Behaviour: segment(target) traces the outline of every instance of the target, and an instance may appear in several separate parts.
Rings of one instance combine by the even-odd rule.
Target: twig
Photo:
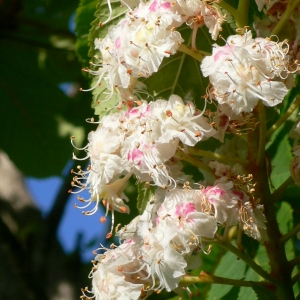
[[[254,283],[255,284],[258,284],[266,287],[270,287],[273,285],[271,284],[266,282],[250,281],[239,280],[221,277],[213,275],[202,270],[199,276],[191,276],[187,275],[182,277],[180,281],[180,283],[186,283],[190,284],[199,283],[211,283],[216,284],[231,285],[235,286],[252,287]]]
[[[286,243],[286,242],[300,231],[300,223],[296,225],[291,231],[284,235],[280,238],[280,243]]]

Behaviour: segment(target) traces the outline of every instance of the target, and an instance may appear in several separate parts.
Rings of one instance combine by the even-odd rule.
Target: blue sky
[[[74,208],[74,203],[76,202],[80,205],[77,200],[77,195],[71,195],[66,206],[65,213],[61,221],[58,231],[58,239],[66,252],[72,252],[75,247],[77,237],[79,233],[83,233],[83,245],[89,244],[92,240],[96,239],[95,243],[84,251],[82,251],[82,257],[84,261],[88,261],[94,258],[92,250],[98,248],[99,244],[105,240],[106,233],[108,233],[110,226],[110,222],[109,218],[105,224],[100,224],[99,218],[105,213],[100,205],[98,212],[91,216],[84,216],[79,209]],[[52,177],[45,179],[39,179],[28,177],[27,176],[26,181],[27,186],[35,201],[38,207],[42,212],[43,216],[45,217],[53,205],[56,195],[62,183],[62,179],[59,177]],[[87,198],[89,193],[81,193],[81,196]]]
[[[99,219],[104,213],[101,204],[97,213],[91,216],[84,216],[79,209],[74,208],[74,203],[78,203],[77,198],[78,194],[74,195],[71,195],[66,206],[64,215],[61,221],[58,231],[58,239],[66,252],[72,252],[75,247],[78,234],[82,232],[84,249],[87,244],[92,244],[91,241],[96,240],[92,245],[82,252],[82,257],[84,261],[88,261],[94,258],[92,251],[97,248],[101,242],[105,242],[105,237],[110,228],[110,217],[105,224],[100,224]],[[43,216],[45,217],[51,208],[55,200],[56,195],[62,183],[62,177],[53,177],[42,179],[27,177],[26,182],[27,186]],[[76,83],[70,82],[63,82],[58,86],[67,96],[72,97],[73,94],[79,91]],[[70,17],[68,26],[70,31],[74,33],[75,27],[75,11]],[[39,6],[35,9],[37,14],[43,14],[45,10],[44,6]],[[69,163],[62,172],[63,177],[70,170]],[[86,194],[82,193],[81,196],[85,198],[90,197],[86,191]],[[83,121],[85,117],[83,116]]]

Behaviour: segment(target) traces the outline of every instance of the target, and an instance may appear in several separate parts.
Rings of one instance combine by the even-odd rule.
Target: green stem
[[[278,201],[283,192],[285,191],[287,187],[293,183],[294,183],[294,178],[293,180],[292,176],[290,176],[273,192],[272,196],[274,203]]]
[[[245,26],[249,25],[248,22],[248,14],[250,2],[250,0],[240,0],[238,5],[237,14],[238,12],[238,17],[236,20],[237,26],[241,28],[242,28]]]
[[[277,24],[271,33],[271,35],[278,35],[280,32],[285,26],[294,10],[297,6],[299,4],[300,0],[295,0],[293,1],[289,0],[286,9],[281,17],[280,21]]]
[[[256,160],[256,165],[260,167],[261,166],[264,164],[265,156],[266,133],[266,114],[265,107],[262,102],[263,101],[259,100],[258,105],[258,112],[260,124],[259,129],[259,145],[258,152]]]
[[[296,225],[291,231],[284,235],[280,238],[280,243],[286,243],[286,242],[300,231],[300,223]]]
[[[239,163],[244,165],[249,163],[248,160],[236,157],[232,157],[224,156],[210,151],[200,150],[202,149],[193,148],[189,147],[188,150],[191,155],[201,156],[217,160],[223,162],[228,162]]]
[[[214,243],[224,248],[233,253],[237,256],[242,260],[252,269],[263,278],[269,281],[269,282],[276,283],[276,280],[269,274],[267,272],[254,262],[254,260],[244,252],[243,252],[236,247],[232,245],[232,244],[217,240]]]
[[[295,110],[299,107],[300,103],[300,97],[297,97],[297,98],[287,111],[284,114],[271,128],[269,128],[266,134],[266,139],[268,140],[275,131],[288,119]]]
[[[299,281],[300,277],[300,272],[298,272],[294,277],[293,275],[292,281],[293,285]]]
[[[204,56],[209,56],[212,54],[210,53],[198,50],[193,49],[189,47],[184,44],[181,44],[177,50],[178,51],[186,54],[192,57],[198,61],[198,62],[202,62]]]
[[[293,268],[300,263],[300,256],[297,257],[293,259],[294,260],[289,261],[289,265]]]
[[[209,185],[213,185],[214,182],[216,178],[211,168],[206,164],[190,155],[190,154],[185,153],[181,150],[177,150],[175,156],[176,157],[189,163],[198,168],[204,176],[206,180]]]
[[[191,276],[187,275],[182,277],[180,281],[180,283],[186,283],[190,284],[201,283],[207,283],[220,284],[237,286],[252,287],[253,283],[261,285],[268,287],[270,287],[270,284],[265,282],[260,282],[248,281],[231,279],[217,276],[208,273],[202,270],[199,276]]]

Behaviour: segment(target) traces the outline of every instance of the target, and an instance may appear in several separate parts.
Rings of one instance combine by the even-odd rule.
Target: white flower
[[[244,35],[231,36],[227,39],[227,43],[224,47],[215,46],[213,50],[213,55],[205,58],[200,66],[204,76],[209,76],[212,87],[210,92],[217,101],[221,104],[226,103],[230,106],[234,113],[247,112],[252,111],[260,98],[266,106],[274,106],[281,103],[288,90],[283,81],[289,78],[291,73],[297,71],[297,65],[290,65],[288,55],[287,57],[288,47],[286,41],[281,43],[272,41],[269,39],[252,39],[251,33],[247,31]]]
[[[185,144],[189,146],[193,146],[201,140],[213,136],[216,132],[209,124],[202,114],[198,113],[192,103],[185,105],[180,97],[176,95],[172,95],[168,101],[161,100],[157,100],[151,103],[151,107],[152,115],[160,121],[162,134],[159,138],[159,141],[164,142],[168,142],[176,137],[180,139]]]
[[[223,224],[227,221],[228,216],[230,215],[231,211],[232,208],[237,205],[237,200],[231,197],[229,193],[227,192],[233,187],[232,182],[229,182],[225,184],[218,184],[214,186],[210,186],[202,190],[202,192],[205,197],[206,201],[210,203],[214,208],[214,214],[215,218],[218,223]]]
[[[166,199],[157,212],[158,217],[156,218],[157,225],[162,231],[166,231],[169,228],[173,228],[173,236],[171,242],[173,246],[178,252],[191,254],[193,250],[202,246],[201,239],[202,237],[213,238],[216,232],[217,228],[216,220],[213,216],[209,215],[202,211],[202,207],[196,205],[197,198],[196,196],[197,192],[193,190],[186,190],[174,189],[166,194]]]
[[[134,284],[125,280],[125,276],[120,272],[116,270],[110,270],[104,265],[99,265],[98,269],[94,274],[92,283],[93,285],[92,292],[94,295],[96,300],[119,300],[117,299],[132,300],[139,299],[141,292],[142,287],[143,289],[143,284]]]

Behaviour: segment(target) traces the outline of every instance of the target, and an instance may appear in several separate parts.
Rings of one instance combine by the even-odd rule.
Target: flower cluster
[[[88,215],[95,213],[99,202],[102,201],[107,210],[106,215],[110,209],[129,214],[129,207],[123,202],[128,200],[122,190],[133,173],[139,181],[165,188],[171,186],[176,186],[175,180],[180,174],[181,164],[174,157],[180,142],[185,145],[194,146],[197,142],[212,136],[216,132],[201,112],[196,110],[192,103],[185,104],[179,96],[172,95],[168,101],[160,100],[149,103],[140,101],[138,106],[133,106],[114,114],[110,114],[102,118],[101,122],[96,131],[92,131],[89,135],[89,144],[84,148],[91,163],[86,172],[80,168],[78,172],[72,171],[75,175],[72,185],[81,189],[75,193],[87,188],[91,194],[90,199],[77,198],[84,203],[83,209],[87,208],[91,203],[96,201],[95,207],[91,210],[83,212]],[[77,159],[74,154],[73,158]],[[105,221],[105,217],[101,220]]]
[[[163,289],[170,291],[177,288],[181,277],[192,269],[198,268],[201,264],[200,256],[196,255],[200,250],[207,254],[211,251],[208,242],[213,239],[220,225],[224,226],[226,231],[230,226],[239,224],[241,229],[254,238],[262,241],[266,239],[265,226],[265,219],[261,205],[256,205],[241,188],[237,189],[237,182],[229,181],[234,179],[244,183],[249,180],[242,180],[234,174],[241,172],[241,166],[230,167],[216,162],[211,162],[215,169],[216,175],[222,173],[213,186],[202,187],[196,190],[192,188],[187,181],[182,188],[164,189],[158,189],[149,201],[143,214],[133,219],[131,223],[116,231],[121,243],[118,247],[113,244],[109,250],[103,247],[97,249],[103,253],[97,255],[93,262],[94,266],[90,275],[93,280],[93,287],[91,291],[83,290],[84,296],[89,297],[86,293],[91,293],[97,299],[118,299],[122,294],[122,299],[144,299],[153,291],[158,293]]]
[[[121,100],[114,106],[114,101],[108,102],[113,109],[100,120],[96,129],[89,133],[87,146],[83,148],[90,163],[86,170],[79,168],[74,173],[72,193],[80,193],[84,188],[90,192],[89,200],[78,196],[84,215],[95,214],[101,201],[107,211],[100,219],[101,224],[105,222],[108,212],[112,211],[112,226],[106,238],[112,237],[114,229],[114,212],[130,213],[129,200],[124,191],[132,175],[143,190],[148,189],[142,206],[147,208],[127,225],[118,224],[115,229],[120,243],[107,248],[102,245],[96,252],[91,273],[92,289],[84,288],[82,299],[122,299],[135,300],[147,298],[151,293],[160,293],[163,289],[170,291],[178,288],[182,277],[201,265],[200,251],[209,255],[212,243],[227,243],[231,236],[235,235],[238,248],[242,249],[242,232],[262,243],[271,241],[262,203],[266,204],[257,170],[266,170],[264,157],[266,143],[276,124],[268,130],[267,119],[262,105],[273,107],[282,103],[293,83],[293,75],[300,70],[299,63],[291,53],[289,40],[280,41],[274,35],[269,38],[253,37],[249,27],[239,28],[236,35],[228,36],[224,46],[213,45],[212,53],[198,52],[196,44],[197,29],[205,25],[213,40],[217,39],[225,18],[217,5],[220,1],[196,0],[157,0],[143,1],[133,0],[129,3],[121,1],[128,9],[125,16],[108,29],[107,36],[94,40],[95,48],[101,57],[96,56],[91,68],[84,69],[96,77],[96,86],[104,85],[98,89],[108,91],[108,97],[99,101],[110,100],[113,96]],[[185,54],[197,59],[203,76],[210,78],[206,93],[196,105],[173,94],[168,100],[156,99],[147,93],[145,84],[138,79],[147,78],[159,70],[162,61],[179,51],[186,52],[181,57],[181,67],[185,63]],[[291,175],[299,185],[300,150],[297,145],[294,149],[295,157],[291,165]],[[192,31],[188,46],[183,46],[182,29]],[[195,172],[202,173],[203,177],[186,174],[188,163]],[[268,3],[256,0],[260,10]],[[172,91],[182,88],[177,82],[172,86]],[[136,97],[138,92],[148,95],[148,102],[140,95]],[[233,139],[227,139],[224,133],[233,133]],[[234,14],[239,12],[240,6],[236,9],[228,9]],[[100,27],[111,20],[112,10],[109,17]],[[214,144],[213,152],[205,150]],[[257,145],[258,153],[251,152]],[[260,130],[256,130],[258,126],[265,126]],[[216,139],[211,141],[205,141],[211,137]],[[224,8],[231,8],[226,2]],[[196,106],[205,108],[200,111]]]
[[[101,61],[94,63],[92,69],[86,68],[84,70],[98,77],[95,87],[99,85],[105,80],[110,92],[108,99],[116,90],[125,100],[129,100],[122,92],[123,88],[131,90],[131,82],[135,82],[137,78],[150,76],[157,71],[163,59],[176,53],[181,44],[184,40],[176,29],[186,22],[196,32],[199,27],[206,25],[212,35],[212,39],[216,39],[220,30],[222,30],[221,25],[225,20],[221,13],[216,7],[209,4],[209,1],[193,0],[181,1],[154,0],[147,2],[142,2],[134,9],[130,7],[124,18],[120,20],[118,24],[109,28],[108,33],[104,39],[95,39],[95,49],[99,50],[101,54]]]
[[[292,73],[298,71],[299,66],[296,62],[291,64],[288,56],[289,48],[287,41],[280,42],[269,39],[259,38],[253,39],[251,32],[246,30],[245,34],[239,35],[229,36],[226,42],[226,45],[222,47],[215,45],[212,56],[205,57],[201,65],[201,69],[204,76],[209,76],[210,82],[212,86],[210,90],[210,97],[218,101],[220,105],[225,104],[230,107],[233,113],[238,114],[242,112],[251,112],[260,99],[267,106],[274,106],[282,102],[290,87],[290,82],[292,80]]]

